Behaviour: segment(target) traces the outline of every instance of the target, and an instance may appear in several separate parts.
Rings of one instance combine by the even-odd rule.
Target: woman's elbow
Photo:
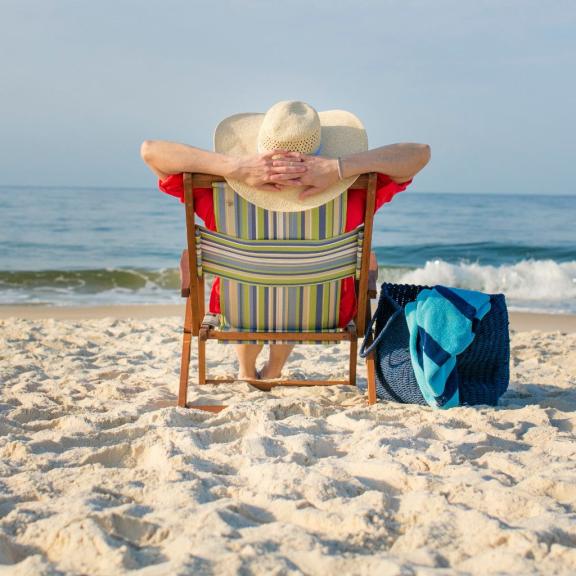
[[[413,144],[413,156],[414,168],[416,171],[416,173],[420,171],[427,165],[430,160],[431,156],[431,147],[427,144]]]
[[[145,140],[141,145],[140,150],[140,154],[145,163],[149,164],[152,162],[154,154],[154,148],[155,142],[151,140]]]
[[[427,144],[418,144],[419,148],[418,153],[419,151],[420,164],[421,162],[422,167],[426,166],[430,160],[431,156],[431,147]]]

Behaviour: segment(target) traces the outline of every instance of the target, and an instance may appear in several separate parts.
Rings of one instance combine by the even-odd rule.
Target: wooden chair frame
[[[180,263],[181,283],[181,295],[186,299],[178,402],[178,406],[217,412],[227,407],[223,405],[191,405],[187,401],[192,338],[197,337],[198,353],[198,385],[234,383],[235,379],[216,379],[208,377],[206,363],[206,342],[210,339],[229,341],[277,340],[282,341],[349,341],[350,349],[348,380],[250,380],[251,384],[263,390],[269,390],[274,386],[356,385],[356,375],[358,336],[362,336],[371,318],[370,300],[376,297],[376,287],[378,268],[375,254],[370,251],[374,217],[377,173],[361,175],[352,187],[366,190],[365,226],[359,278],[356,282],[357,312],[353,322],[346,329],[336,332],[257,332],[221,331],[203,322],[205,314],[204,275],[198,277],[197,270],[195,223],[193,188],[211,188],[213,183],[225,181],[222,177],[212,175],[184,173],[184,180],[187,247],[183,252]],[[376,403],[374,361],[372,355],[367,358],[368,380],[368,403]]]

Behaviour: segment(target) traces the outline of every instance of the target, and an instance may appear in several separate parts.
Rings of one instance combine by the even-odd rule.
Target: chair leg
[[[192,337],[191,333],[185,332],[183,334],[183,340],[180,375],[180,383],[178,399],[178,406],[182,407],[186,407],[189,372],[189,368],[191,351],[191,343]]]
[[[192,333],[192,317],[191,300],[191,296],[189,295],[186,300],[185,310],[184,329],[185,332]]]
[[[374,360],[374,356],[372,352],[368,354],[366,359],[367,365],[367,371],[368,393],[368,404],[371,405],[375,404],[377,400],[376,393],[375,368]]]
[[[206,384],[206,341],[202,337],[198,337],[198,381],[200,385]]]
[[[349,381],[351,386],[356,386],[357,357],[357,336],[353,335],[350,341],[350,349],[349,372]]]
[[[186,304],[186,308],[183,333],[183,339],[181,360],[180,377],[178,400],[178,406],[185,407],[187,402],[187,393],[189,374],[189,369],[191,350],[191,342],[192,338],[191,329],[191,314],[190,297],[188,297]]]
[[[368,404],[371,405],[377,403],[375,372],[374,355],[372,351],[366,358],[367,370],[368,396]],[[369,299],[366,311],[366,326],[369,325],[371,318],[371,302]],[[372,339],[372,331],[368,336],[370,342]]]

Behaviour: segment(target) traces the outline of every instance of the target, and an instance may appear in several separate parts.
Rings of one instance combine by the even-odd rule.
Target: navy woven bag
[[[359,355],[364,358],[374,351],[377,396],[381,399],[398,402],[426,405],[413,371],[409,348],[409,333],[404,311],[406,303],[416,300],[420,291],[431,287],[402,284],[383,283],[381,287],[378,307],[367,330]],[[497,405],[499,399],[508,387],[510,350],[507,307],[504,294],[491,294],[490,299],[491,309],[479,323],[473,342],[456,358],[459,381],[459,396],[461,405]],[[375,326],[374,340],[368,345],[368,336]]]

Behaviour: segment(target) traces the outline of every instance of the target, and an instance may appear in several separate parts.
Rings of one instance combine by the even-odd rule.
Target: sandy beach
[[[4,306],[0,305],[0,319],[18,318],[34,320],[51,318],[64,320],[75,319],[91,319],[104,318],[127,319],[133,318],[142,319],[162,318],[172,316],[183,317],[183,305],[138,305],[80,306],[76,307],[72,306],[61,307],[53,306],[20,306],[14,305]],[[510,315],[510,329],[516,331],[530,331],[534,330],[549,331],[576,332],[576,315],[570,314],[553,314],[512,311]]]
[[[229,404],[229,408],[218,414],[175,408],[180,352],[181,306],[104,308],[0,308],[0,574],[267,574],[574,574],[576,570],[576,438],[576,316],[512,314],[511,385],[499,408],[478,407],[436,411],[423,407],[381,403],[369,409],[364,401],[365,370],[359,365],[360,390],[348,387],[281,389],[263,393],[246,383],[190,389],[190,401]],[[297,348],[287,369],[294,378],[344,377],[345,367],[339,346]],[[210,373],[230,376],[236,371],[231,347],[209,343]]]

